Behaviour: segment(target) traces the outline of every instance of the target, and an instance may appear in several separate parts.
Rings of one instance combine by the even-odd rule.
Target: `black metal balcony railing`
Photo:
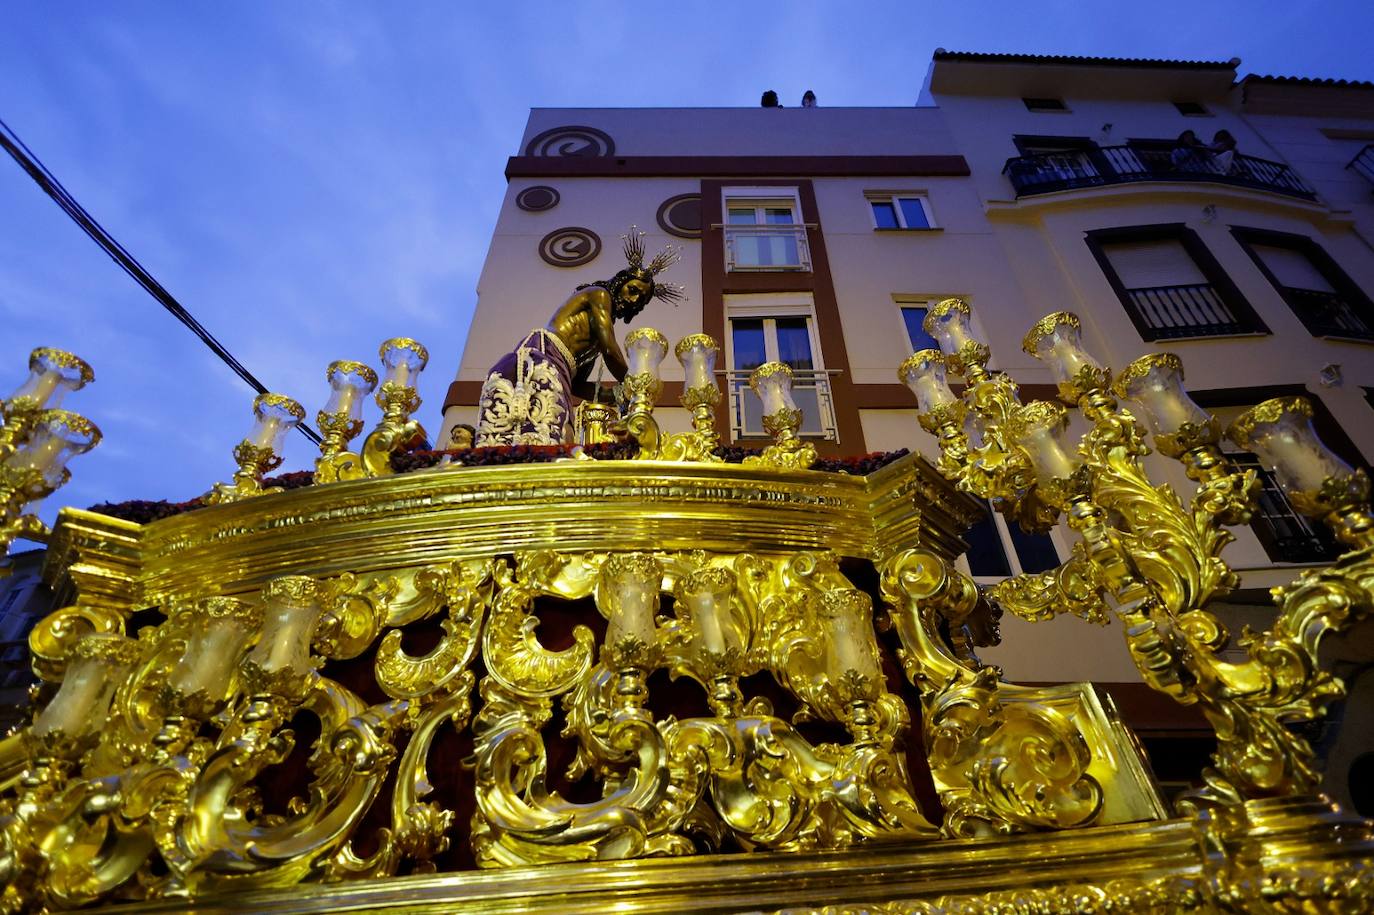
[[[1124,145],[1010,158],[1003,169],[1019,197],[1069,189],[1145,181],[1204,181],[1248,187],[1312,199],[1315,194],[1289,166],[1252,156],[1233,154],[1229,159],[1209,152]]]
[[[1281,291],[1285,300],[1312,334],[1316,336],[1334,336],[1374,341],[1374,327],[1337,292],[1284,287]]]
[[[1280,488],[1272,472],[1262,465],[1256,455],[1246,452],[1238,452],[1227,455],[1241,469],[1255,471],[1261,484],[1251,525],[1272,560],[1286,562],[1322,562],[1334,560],[1340,553],[1340,548],[1326,533],[1325,527],[1296,512]]]
[[[1374,142],[1363,147],[1346,167],[1355,171],[1374,184]]]
[[[1170,286],[1128,289],[1127,294],[1138,323],[1149,329],[1151,339],[1166,339],[1251,333],[1255,329],[1240,319],[1229,309],[1213,286],[1209,284]]]

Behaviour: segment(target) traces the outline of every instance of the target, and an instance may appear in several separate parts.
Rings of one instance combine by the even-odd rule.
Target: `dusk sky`
[[[1372,0],[1125,3],[1107,7],[1079,2],[991,3],[893,3],[222,3],[7,4],[0,34],[0,114],[97,219],[269,388],[298,398],[312,419],[328,392],[323,369],[336,358],[376,363],[379,341],[396,334],[416,337],[431,350],[419,419],[437,433],[443,393],[454,375],[476,296],[477,279],[506,185],[502,173],[532,106],[753,106],[769,87],[790,107],[810,87],[823,105],[913,105],[934,49],[1226,60],[1241,57],[1241,72],[1374,80]],[[101,426],[106,439],[95,451],[72,462],[73,482],[50,498],[40,514],[51,523],[58,507],[137,498],[186,500],[232,475],[231,449],[249,428],[252,391],[97,248],[5,155],[0,158],[0,397],[25,378],[27,353],[38,344],[70,349],[93,364],[98,380],[65,403]],[[314,447],[293,433],[283,470],[312,468]]]

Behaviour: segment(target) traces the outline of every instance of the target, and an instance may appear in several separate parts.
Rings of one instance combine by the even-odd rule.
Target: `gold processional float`
[[[1374,903],[1372,826],[1315,794],[1314,751],[1289,725],[1321,716],[1343,686],[1316,663],[1320,639],[1368,614],[1374,589],[1369,483],[1316,440],[1303,399],[1268,400],[1225,433],[1271,465],[1296,508],[1330,525],[1349,552],[1273,592],[1278,618],[1267,632],[1230,635],[1206,607],[1237,584],[1221,551],[1254,509],[1256,476],[1226,462],[1218,423],[1187,397],[1177,356],[1148,354],[1114,377],[1080,347],[1078,319],[1062,311],[1040,320],[1024,341],[1092,427],[1076,445],[1065,438],[1068,414],[1057,402],[1022,403],[1011,379],[986,368],[990,350],[971,336],[967,304],[947,299],[926,320],[942,349],[917,352],[900,369],[941,449],[935,465],[911,454],[864,476],[814,470],[785,365],[764,364],[750,378],[775,444],[737,465],[715,456],[716,342],[696,334],[678,344],[693,432],[661,434],[652,413],[668,341],[648,328],[627,335],[626,407],[584,404],[577,447],[549,463],[393,471],[392,455],[423,432],[412,418],[425,349],[405,338],[383,344],[384,379],[360,363],[333,363],[314,485],[282,492],[262,483],[304,409],[284,396],[258,397],[254,430],[234,451],[239,471],[194,510],[145,524],[64,508],[51,532],[22,510],[67,480],[66,461],[97,443],[97,429],[55,402],[93,377],[85,363],[63,352],[35,350],[31,378],[3,407],[3,543],[21,536],[49,543],[45,575],[60,605],[30,635],[38,714],[0,746],[4,910],[63,910],[97,903],[128,912],[315,911],[387,908],[419,912],[1299,912],[1368,910]],[[994,638],[998,609],[1035,621],[1070,612],[1093,624],[1117,620],[1145,683],[1207,716],[1218,743],[1201,788],[1168,809],[1110,700],[1085,683],[1033,688],[1006,683],[974,651]],[[984,498],[1031,531],[1064,519],[1081,536],[1062,567],[980,589],[953,565]],[[1156,451],[1181,461],[1196,488],[1189,500],[1147,478],[1145,421]],[[592,459],[617,427],[639,445],[637,459]],[[384,416],[355,453],[364,399],[375,389]],[[961,398],[946,385],[947,372],[966,380]],[[1246,659],[1221,660],[1233,642]]]

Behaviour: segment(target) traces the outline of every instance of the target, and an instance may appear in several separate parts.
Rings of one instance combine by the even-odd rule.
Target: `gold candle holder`
[[[748,383],[763,405],[762,423],[766,432],[774,438],[774,444],[764,449],[762,453],[745,459],[745,465],[795,469],[807,469],[814,463],[817,456],[814,446],[798,437],[804,416],[791,395],[793,375],[790,368],[782,362],[767,362],[754,369]]]
[[[30,377],[7,399],[0,401],[0,414],[4,421],[0,428],[0,461],[4,460],[27,439],[40,413],[45,410],[58,408],[67,393],[78,390],[94,380],[93,370],[85,361],[68,352],[46,347],[37,347],[31,352],[29,360]]]
[[[659,331],[648,327],[636,329],[625,336],[624,344],[628,371],[622,381],[622,388],[627,399],[625,426],[627,433],[639,443],[639,459],[657,459],[660,453],[660,430],[652,415],[656,401],[663,387],[658,368],[668,352],[668,341]]]
[[[598,588],[597,602],[607,617],[608,623],[602,654],[602,663],[619,677],[616,692],[622,708],[628,710],[642,708],[647,696],[646,682],[648,674],[658,663],[661,656],[655,621],[663,575],[662,564],[648,553],[611,555],[602,566]]]
[[[382,418],[365,441],[362,453],[363,466],[367,476],[374,477],[392,474],[391,454],[415,440],[426,438],[423,426],[409,417],[421,406],[417,387],[418,377],[428,363],[428,352],[424,346],[411,338],[397,337],[383,342],[379,350],[383,366],[383,378],[375,400],[384,412]]]
[[[728,719],[738,718],[742,699],[736,679],[746,672],[748,634],[733,609],[736,580],[734,573],[724,567],[708,567],[693,571],[680,581],[675,605],[679,618],[685,621],[690,631],[689,649],[692,666],[708,688],[710,705],[717,717]]]
[[[317,415],[317,422],[322,436],[321,455],[316,462],[315,483],[362,478],[365,474],[358,455],[347,450],[348,443],[360,433],[363,427],[362,410],[363,400],[375,390],[379,378],[369,366],[355,361],[341,360],[331,363],[325,376],[331,386],[331,394],[325,406]]]
[[[0,461],[0,556],[14,539],[21,536],[38,540],[46,539],[47,529],[35,516],[23,514],[25,507],[48,496],[71,478],[66,466],[73,457],[91,451],[101,440],[101,432],[93,423],[77,414],[58,409],[44,409],[25,419],[25,438]]]
[[[945,356],[949,370],[964,377],[971,383],[976,383],[987,378],[986,365],[990,357],[990,348],[974,337],[971,327],[971,308],[965,300],[958,298],[949,298],[940,301],[930,308],[923,322],[923,329],[936,340]]]
[[[707,334],[699,333],[682,338],[673,351],[684,370],[684,389],[679,402],[691,412],[696,454],[687,459],[710,460],[712,451],[721,443],[715,427],[715,409],[722,397],[714,372],[719,350],[717,342]]]
[[[281,394],[263,393],[253,401],[254,425],[248,436],[234,448],[233,455],[238,467],[234,475],[232,484],[217,484],[205,498],[211,504],[225,503],[277,491],[279,488],[264,488],[261,483],[263,475],[282,464],[281,452],[287,433],[302,422],[306,412],[298,402]]]
[[[1035,357],[1049,368],[1056,381],[1061,399],[1071,405],[1077,405],[1092,392],[1107,390],[1111,383],[1111,371],[1103,367],[1083,347],[1081,341],[1081,322],[1074,313],[1060,311],[1049,314],[1036,323],[1023,339],[1023,351]]]
[[[1296,509],[1306,515],[1324,520],[1342,541],[1359,549],[1374,547],[1374,517],[1369,506],[1370,482],[1363,470],[1353,468],[1328,448],[1317,435],[1312,425],[1313,410],[1310,403],[1303,397],[1283,397],[1265,401],[1242,414],[1227,430],[1227,436],[1243,448],[1257,454],[1263,463],[1272,468],[1280,487]]]
[[[579,404],[576,410],[574,419],[575,433],[578,443],[584,447],[605,443],[613,440],[609,430],[618,417],[618,412],[613,404],[601,401],[589,400]]]

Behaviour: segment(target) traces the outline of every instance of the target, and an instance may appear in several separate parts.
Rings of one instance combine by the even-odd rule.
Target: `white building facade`
[[[936,454],[895,371],[912,350],[930,345],[918,328],[926,305],[952,295],[969,301],[996,368],[1012,374],[1028,397],[1052,397],[1051,377],[1019,347],[1026,329],[1047,312],[1069,309],[1083,318],[1085,343],[1105,363],[1119,368],[1143,353],[1168,349],[1184,359],[1190,391],[1224,420],[1268,397],[1301,392],[1317,406],[1319,432],[1350,462],[1368,464],[1374,446],[1374,85],[1237,76],[1238,61],[1184,62],[939,53],[916,105],[908,108],[535,109],[506,172],[509,186],[480,280],[478,305],[457,376],[446,401],[443,440],[454,423],[475,421],[478,393],[491,363],[550,315],[578,284],[608,278],[621,268],[619,237],[632,223],[648,233],[647,246],[681,245],[684,257],[666,277],[687,287],[687,301],[675,309],[654,301],[634,322],[661,330],[671,341],[701,330],[720,340],[727,388],[717,425],[732,443],[763,442],[757,403],[742,384],[751,367],[773,358],[793,365],[807,433],[824,453],[849,455],[906,448]],[[986,655],[1018,681],[1138,682],[1119,632],[1062,618],[1038,625],[1004,620],[1004,644]],[[1322,532],[1295,514],[1272,486],[1257,522],[1227,550],[1245,585],[1225,612],[1229,623],[1265,625],[1268,587],[1292,579],[1294,567],[1329,560],[1333,547]],[[1067,556],[1071,534],[1028,538],[996,518],[971,535],[970,570],[982,580],[1051,567]],[[679,366],[668,360],[660,412],[669,428],[686,428]],[[1187,484],[1176,464],[1153,464],[1158,479]],[[1190,129],[1201,146],[1179,142]],[[1223,130],[1235,143],[1212,145]]]

